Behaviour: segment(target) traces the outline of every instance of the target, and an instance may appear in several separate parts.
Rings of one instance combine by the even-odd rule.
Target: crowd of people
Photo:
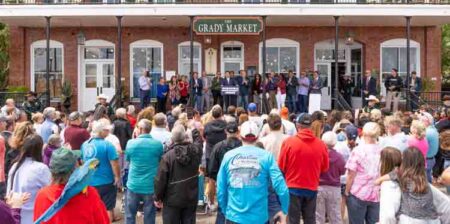
[[[306,113],[304,96],[321,88],[317,72],[311,80],[303,72],[298,80],[291,72],[286,79],[272,73],[265,86],[260,76],[250,81],[244,72],[237,79],[228,71],[222,79],[219,74],[209,82],[195,74],[190,83],[183,81],[177,83],[177,77],[173,77],[170,85],[158,91],[157,107],[144,105],[138,113],[134,105],[115,109],[109,106],[107,96],[100,95],[95,110],[84,113],[77,111],[65,114],[52,107],[44,107],[37,101],[34,93],[30,92],[22,107],[17,107],[13,99],[8,99],[0,114],[0,198],[0,222],[30,224],[42,217],[57,200],[74,171],[82,164],[93,159],[98,160],[97,168],[89,180],[89,188],[72,197],[64,207],[42,223],[110,223],[120,219],[121,215],[114,213],[119,192],[123,192],[122,208],[125,223],[136,223],[137,213],[143,214],[144,224],[155,223],[156,213],[161,210],[163,223],[195,223],[198,209],[203,208],[217,213],[216,223],[305,223],[342,223],[346,220],[353,224],[368,223],[450,223],[450,198],[437,187],[450,185],[450,96],[444,96],[442,107],[436,110],[424,107],[416,111],[394,111],[378,108],[379,100],[367,90],[367,105],[360,111],[317,111]],[[219,88],[229,83],[235,85],[237,81],[240,97],[222,97]],[[260,94],[267,92],[271,111],[265,115],[261,111]],[[203,106],[205,91],[212,90],[213,104]],[[186,105],[188,93],[194,94],[196,108],[192,110]],[[187,93],[175,92],[182,84],[192,89]],[[144,75],[142,83],[152,86]],[[254,90],[253,101],[247,97]],[[165,80],[161,78],[160,85],[165,85]],[[253,88],[258,85],[268,89]],[[149,91],[141,86],[141,92]],[[371,86],[370,78],[365,85]]]

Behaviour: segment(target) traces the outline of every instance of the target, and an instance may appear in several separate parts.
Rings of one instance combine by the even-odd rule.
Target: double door
[[[106,60],[85,60],[83,67],[83,73],[82,86],[84,87],[82,92],[83,98],[83,104],[81,107],[83,111],[92,110],[97,102],[97,97],[101,94],[108,96],[108,101],[114,96],[115,90],[115,75],[114,61]]]

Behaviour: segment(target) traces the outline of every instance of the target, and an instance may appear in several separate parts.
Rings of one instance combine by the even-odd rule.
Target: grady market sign
[[[242,35],[258,35],[262,31],[263,27],[261,18],[257,17],[229,17],[225,18],[221,17],[196,17],[193,22],[193,28],[197,35],[214,35],[212,34],[221,35],[233,35],[237,34]]]

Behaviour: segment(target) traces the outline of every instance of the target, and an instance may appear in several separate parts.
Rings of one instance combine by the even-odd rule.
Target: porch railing
[[[35,5],[58,4],[450,4],[450,0],[0,0],[0,5],[5,5],[9,4],[16,5]]]
[[[450,97],[450,91],[431,91],[415,93],[407,91],[405,88],[404,93],[405,97],[406,97],[411,104],[412,105],[407,105],[407,107],[413,105],[417,108],[424,106],[434,112],[437,111],[438,108],[442,106],[442,100],[445,95],[449,95]]]

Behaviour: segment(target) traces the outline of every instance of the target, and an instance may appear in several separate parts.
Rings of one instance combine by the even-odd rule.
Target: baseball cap
[[[298,115],[296,119],[296,123],[298,124],[307,125],[311,125],[312,122],[311,115],[310,115],[307,113],[302,113]]]
[[[77,161],[80,157],[81,153],[80,150],[72,150],[65,148],[61,148],[54,151],[53,151],[50,162],[49,166],[51,173],[62,174],[71,172],[75,169]]]
[[[238,130],[238,124],[235,122],[229,122],[228,124],[227,122],[226,128],[226,132],[232,134],[237,132]]]
[[[289,115],[289,109],[286,107],[282,107],[281,112],[280,110],[280,115],[283,119],[287,119]]]
[[[358,130],[355,126],[351,125],[347,125],[345,128],[345,132],[347,135],[348,140],[356,140],[358,136]]]
[[[257,105],[254,103],[250,103],[248,106],[248,111],[252,112],[256,112],[257,109]]]
[[[240,134],[243,139],[243,140],[250,141],[255,141],[258,137],[259,133],[259,129],[256,123],[251,121],[246,121],[241,125]]]

